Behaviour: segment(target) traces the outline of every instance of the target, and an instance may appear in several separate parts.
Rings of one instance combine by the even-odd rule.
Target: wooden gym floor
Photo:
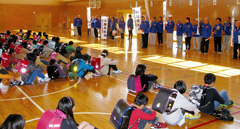
[[[208,56],[192,50],[190,52],[178,51],[175,42],[173,50],[167,49],[165,44],[162,46],[157,45],[148,47],[148,49],[140,49],[140,38],[134,38],[130,43],[126,36],[124,40],[117,38],[116,41],[92,39],[87,37],[85,32],[82,37],[73,37],[70,30],[52,30],[47,32],[53,36],[57,36],[61,37],[61,41],[67,42],[73,39],[75,46],[80,45],[84,47],[83,53],[87,52],[93,57],[98,56],[103,49],[108,49],[110,53],[110,58],[119,60],[118,68],[124,72],[121,74],[111,74],[111,76],[103,76],[87,80],[83,79],[75,80],[65,79],[67,80],[56,80],[56,81],[43,84],[37,84],[11,88],[5,87],[1,88],[0,97],[0,124],[10,114],[15,113],[22,114],[25,118],[27,120],[26,129],[35,129],[39,118],[45,110],[51,109],[54,110],[57,106],[58,101],[65,96],[73,97],[76,103],[75,117],[78,122],[87,121],[100,129],[111,129],[113,128],[109,122],[110,113],[111,113],[116,103],[120,99],[127,99],[128,103],[132,103],[136,95],[128,92],[126,85],[127,78],[130,74],[134,73],[136,66],[141,63],[147,65],[147,73],[157,74],[159,83],[163,84],[166,88],[172,88],[174,83],[178,80],[182,80],[186,82],[188,90],[184,95],[187,97],[190,88],[192,84],[203,84],[203,78],[205,73],[211,72],[216,74],[217,78],[215,87],[219,90],[225,89],[228,93],[231,99],[235,102],[233,107],[228,108],[231,112],[235,119],[234,122],[226,122],[217,120],[212,116],[206,114],[202,114],[201,118],[196,120],[186,120],[186,123],[182,127],[174,126],[169,126],[169,129],[178,129],[183,128],[196,129],[194,128],[204,129],[208,128],[215,129],[236,129],[240,127],[240,99],[239,95],[240,87],[240,60],[232,60],[232,51],[228,53],[217,54],[213,53],[213,41],[210,42],[210,48]],[[150,92],[145,93],[149,98],[149,107],[154,99],[158,90],[151,89]],[[148,124],[146,128],[150,127]]]

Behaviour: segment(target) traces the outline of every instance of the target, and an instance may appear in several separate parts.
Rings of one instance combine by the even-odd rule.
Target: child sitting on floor
[[[151,129],[167,128],[167,124],[162,123],[157,120],[160,118],[156,117],[156,112],[145,107],[148,103],[148,98],[145,94],[141,93],[137,95],[134,101],[134,104],[131,105],[137,108],[133,110],[129,121],[129,125],[128,128],[135,129],[144,129],[147,123],[151,124]]]
[[[68,70],[66,66],[61,66],[61,65],[56,63],[56,61],[57,60],[51,59],[49,63],[50,66],[56,66],[58,70],[59,73],[59,77],[57,78],[67,78],[68,76],[68,71],[67,73]]]

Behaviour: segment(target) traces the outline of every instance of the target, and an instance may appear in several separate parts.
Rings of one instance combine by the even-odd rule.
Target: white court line
[[[25,97],[29,99],[43,114],[44,111],[40,106],[27,95],[22,89],[17,86],[16,86],[19,91],[23,94],[25,95]]]
[[[30,122],[41,119],[39,118],[35,118],[33,119],[27,120],[26,123]]]
[[[62,92],[72,88],[76,85],[80,83],[81,79],[82,78],[79,78],[77,83],[76,83],[73,85],[69,87],[55,92],[43,94],[41,95],[32,96],[29,98],[37,98],[38,97],[50,95]],[[23,98],[19,98],[7,99],[1,99],[0,101],[6,101],[15,100],[26,99],[26,97],[21,97]]]

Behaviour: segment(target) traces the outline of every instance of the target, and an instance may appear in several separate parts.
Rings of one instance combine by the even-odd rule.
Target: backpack
[[[130,75],[127,82],[127,86],[129,91],[133,93],[137,93],[143,91],[143,89],[144,89],[146,85],[145,84],[143,88],[141,82],[140,76],[141,78],[141,75]]]
[[[58,66],[47,66],[47,69],[48,77],[52,79],[56,79],[59,78],[60,74],[58,70]]]
[[[59,129],[61,128],[62,118],[54,113],[52,110],[47,110],[47,112],[46,110],[40,118],[37,125],[36,129]]]
[[[215,113],[214,115],[216,119],[220,120],[229,121],[233,121],[234,119],[234,117],[232,117],[229,110],[225,108],[219,108]]]
[[[158,93],[156,96],[152,105],[152,109],[162,114],[164,112],[168,113],[169,114],[177,110],[172,108],[176,100],[177,94],[178,93],[177,90],[173,90],[165,88],[162,88]]]
[[[30,73],[30,69],[28,72],[27,70],[28,64],[29,66],[29,61],[25,60],[26,59],[23,59],[19,60],[19,61],[16,66],[15,68],[17,72],[19,72],[21,74],[27,74],[29,71]]]
[[[114,108],[114,109],[111,114],[110,118],[110,122],[113,126],[116,129],[128,129],[129,122],[132,112],[135,108],[136,107],[131,107],[131,105],[130,104],[125,101],[127,100],[122,99],[118,101]]]
[[[5,67],[8,63],[9,55],[8,55],[5,53],[4,52],[1,56],[2,60],[1,63],[2,67]]]
[[[78,71],[78,69],[80,61],[77,59],[73,60],[70,64],[69,69],[69,71],[74,73],[76,74],[81,71]]]
[[[48,62],[50,62],[50,60],[55,59],[56,59],[57,54],[58,53],[54,52],[50,55]]]
[[[101,58],[99,58],[93,57],[92,62],[91,60],[91,65],[94,66],[95,71],[96,70],[99,70],[104,67],[99,65],[102,65],[100,64],[101,62]]]
[[[14,49],[15,49],[16,54],[20,54],[20,51],[22,47],[21,45],[17,45]]]
[[[189,97],[189,101],[198,107],[199,107],[205,104],[206,90],[207,88],[202,85],[199,86],[194,84],[191,88],[190,90]],[[205,92],[204,90],[205,88]]]

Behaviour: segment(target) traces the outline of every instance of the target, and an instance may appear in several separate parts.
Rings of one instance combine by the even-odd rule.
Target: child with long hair
[[[10,114],[3,123],[0,127],[0,129],[24,129],[25,124],[25,120],[23,116],[18,114]]]

